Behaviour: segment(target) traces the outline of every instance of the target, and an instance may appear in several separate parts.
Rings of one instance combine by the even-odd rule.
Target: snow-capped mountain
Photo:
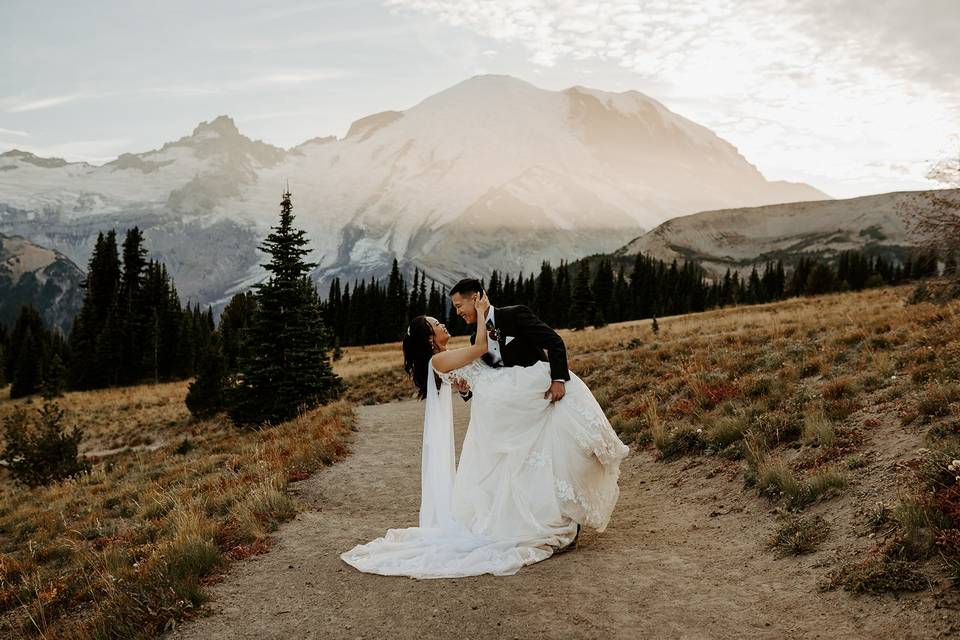
[[[48,326],[58,328],[66,335],[69,331],[74,317],[81,307],[83,294],[79,285],[84,276],[83,272],[68,258],[61,253],[44,248],[21,237],[0,235],[0,323],[12,328],[23,304],[29,304],[36,308]]]
[[[283,187],[290,185],[297,225],[308,231],[321,290],[334,274],[347,279],[384,274],[395,256],[409,272],[416,265],[445,284],[467,274],[485,276],[493,268],[511,272],[535,270],[544,258],[553,262],[616,249],[627,239],[673,216],[711,208],[827,198],[809,185],[767,181],[734,147],[705,128],[674,113],[655,100],[638,92],[610,93],[579,87],[550,92],[508,76],[475,76],[402,111],[386,111],[355,121],[344,138],[314,138],[287,150],[244,137],[227,115],[199,125],[191,135],[145,153],[125,154],[102,166],[43,158],[15,150],[0,155],[0,231],[24,235],[85,265],[99,229],[141,227],[151,256],[166,262],[184,299],[206,303],[220,301],[262,278],[264,255],[255,248],[276,221]]]
[[[625,245],[614,255],[632,255],[643,253],[669,262],[674,259],[698,261],[712,277],[723,276],[727,268],[742,274],[749,272],[753,265],[761,265],[768,260],[782,259],[789,263],[801,254],[832,258],[845,250],[858,250],[903,261],[918,240],[906,232],[902,213],[912,208],[928,206],[922,192],[896,192],[848,199],[791,203],[757,207],[708,211],[671,219]],[[960,199],[960,189],[938,191],[946,197]]]

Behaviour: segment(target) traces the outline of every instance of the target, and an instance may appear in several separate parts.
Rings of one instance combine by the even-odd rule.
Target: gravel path
[[[584,530],[579,549],[521,569],[517,576],[427,580],[362,574],[341,561],[338,553],[383,534],[387,528],[417,525],[423,404],[410,401],[361,408],[351,457],[291,487],[305,510],[278,530],[272,551],[235,564],[223,582],[214,585],[206,614],[163,636],[170,639],[361,638],[427,639],[442,638],[931,638],[938,614],[905,598],[854,598],[844,592],[817,593],[816,582],[832,565],[822,552],[808,556],[778,559],[763,547],[775,525],[768,502],[743,491],[740,478],[706,477],[709,466],[685,460],[670,463],[654,462],[649,452],[634,453],[621,464],[621,497],[606,533]],[[467,406],[455,398],[458,451],[467,425]]]

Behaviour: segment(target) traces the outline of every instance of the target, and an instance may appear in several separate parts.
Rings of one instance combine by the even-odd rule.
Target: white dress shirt
[[[488,330],[487,336],[488,346],[488,351],[491,356],[493,364],[496,364],[502,360],[502,356],[499,343],[491,337]],[[485,322],[487,321],[492,322],[495,328],[496,324],[494,314],[495,308],[491,304]]]

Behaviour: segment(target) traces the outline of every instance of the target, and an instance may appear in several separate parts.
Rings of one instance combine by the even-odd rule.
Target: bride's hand
[[[489,310],[490,306],[489,300],[486,293],[482,293],[475,303],[475,307],[477,311],[479,318],[486,320],[487,311]]]

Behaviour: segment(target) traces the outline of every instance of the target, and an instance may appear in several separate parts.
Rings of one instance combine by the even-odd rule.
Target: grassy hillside
[[[659,333],[653,333],[650,321],[629,322],[581,332],[562,331],[570,356],[570,367],[588,383],[623,441],[653,450],[661,461],[686,457],[712,475],[721,474],[742,480],[739,491],[754,491],[768,497],[783,526],[770,545],[781,553],[809,553],[828,535],[866,541],[867,550],[824,572],[823,588],[843,587],[855,591],[894,591],[923,589],[949,577],[960,585],[960,471],[949,468],[960,455],[960,303],[907,305],[911,286],[808,298],[659,319]],[[350,385],[350,397],[361,404],[411,397],[411,387],[400,371],[401,353],[397,344],[348,349],[338,366]],[[845,525],[831,534],[820,512]],[[466,344],[460,337],[451,346]]]
[[[220,417],[205,421],[192,420],[184,404],[187,382],[66,394],[58,403],[66,410],[65,425],[79,424],[87,432],[80,451],[96,461],[92,473],[56,485],[29,490],[13,485],[6,470],[0,468],[0,637],[91,638],[152,638],[205,601],[204,585],[217,579],[230,561],[266,551],[271,543],[270,532],[297,512],[297,506],[285,490],[289,482],[301,480],[343,455],[353,418],[349,404],[338,402],[267,430],[240,433]],[[10,418],[18,407],[33,412],[40,398],[14,401],[0,399],[0,419]]]
[[[960,582],[960,470],[952,461],[960,456],[960,303],[906,305],[910,286],[802,299],[660,319],[657,334],[645,320],[562,334],[569,347],[571,368],[590,385],[623,441],[652,453],[678,486],[697,491],[697,480],[733,493],[751,492],[770,506],[755,517],[768,520],[776,533],[763,542],[774,556],[812,553],[821,588],[880,593],[940,589]],[[90,475],[47,488],[16,488],[0,469],[0,637],[151,637],[204,602],[204,585],[217,579],[229,561],[268,550],[271,530],[297,511],[285,487],[344,455],[353,418],[349,402],[370,403],[411,398],[412,390],[402,371],[399,344],[347,349],[334,367],[349,383],[348,399],[268,430],[238,434],[222,417],[194,422],[183,405],[186,382],[69,394],[60,399],[68,424],[86,429],[82,452],[102,462]],[[0,399],[0,420],[22,408],[34,412],[40,399],[11,401]]]

